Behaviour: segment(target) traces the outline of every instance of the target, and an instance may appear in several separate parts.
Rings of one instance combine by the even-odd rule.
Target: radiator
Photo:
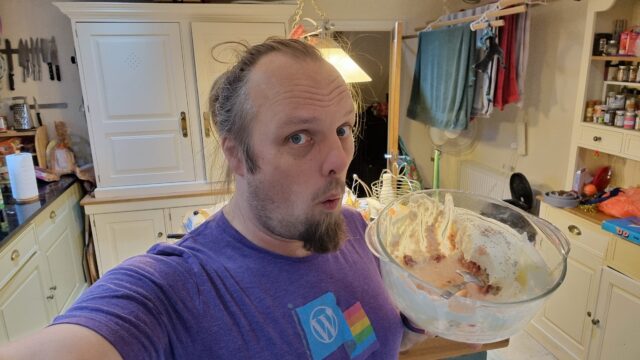
[[[511,198],[509,186],[509,176],[480,163],[473,161],[465,160],[460,163],[458,186],[460,190],[489,196],[498,199],[507,199]]]

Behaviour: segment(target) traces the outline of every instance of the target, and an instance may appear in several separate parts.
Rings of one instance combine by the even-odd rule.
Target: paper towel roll
[[[38,189],[36,179],[35,171],[32,158],[32,154],[28,153],[19,153],[6,156],[6,160],[13,197],[18,202],[30,202],[38,199]]]

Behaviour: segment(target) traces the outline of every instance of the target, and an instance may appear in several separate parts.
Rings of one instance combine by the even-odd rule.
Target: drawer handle
[[[211,136],[211,112],[203,112],[204,125],[205,137],[208,138]]]
[[[578,227],[574,225],[569,225],[568,228],[569,232],[573,234],[573,235],[580,236],[582,233],[579,227]]]
[[[55,284],[53,287],[52,285],[49,289],[52,291],[53,291],[57,290],[57,286]]]
[[[45,298],[48,300],[53,300],[55,297],[55,295],[53,294],[49,295]]]
[[[185,139],[186,138],[188,137],[187,122],[186,114],[183,110],[180,114],[180,124],[182,135]]]
[[[157,235],[158,238],[162,238],[163,236],[163,232],[158,232]]]
[[[12,252],[10,257],[11,261],[16,261],[18,260],[20,256],[20,252],[16,249],[15,248]]]
[[[597,326],[598,324],[599,326],[600,320],[598,319],[592,319],[591,322],[592,324]]]
[[[599,136],[594,136],[593,139],[594,142],[597,142],[602,140],[603,139]]]
[[[49,218],[52,220],[55,219],[57,215],[55,211],[51,211],[50,216],[49,214]]]

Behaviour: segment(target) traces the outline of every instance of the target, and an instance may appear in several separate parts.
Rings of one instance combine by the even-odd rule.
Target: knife
[[[47,64],[49,73],[49,76],[50,80],[54,80],[54,76],[53,69],[51,62],[51,58],[50,53],[51,49],[51,45],[48,39],[41,39],[41,51],[43,62]]]
[[[34,80],[41,81],[41,44],[40,38],[36,38],[35,42],[35,46],[33,50],[33,56],[34,60],[35,68]]]
[[[55,72],[57,81],[61,81],[60,68],[59,69],[58,53],[56,44],[55,39],[56,38],[52,36],[51,41],[51,52],[50,52],[52,64],[55,66]]]
[[[26,57],[27,53],[27,50],[25,42],[24,43],[22,39],[20,39],[18,47],[18,61],[19,65],[22,69],[22,81],[26,83],[27,67],[27,61]]]
[[[42,126],[42,121],[41,116],[39,110],[39,106],[35,97],[35,96],[33,97],[34,103],[34,107],[38,124],[38,126]]]
[[[29,42],[29,44],[27,48],[27,77],[31,77],[35,80],[34,76],[35,72],[35,59],[33,55],[33,51],[35,46],[34,41],[32,37],[30,37]],[[26,44],[26,39],[25,42]]]
[[[13,58],[11,44],[9,39],[5,39],[5,45],[7,65],[8,75],[9,89],[12,91],[16,90],[15,89],[14,77]]]

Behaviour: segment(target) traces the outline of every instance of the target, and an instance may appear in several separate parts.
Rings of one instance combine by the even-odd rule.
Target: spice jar
[[[637,81],[637,77],[638,67],[634,65],[630,65],[629,70],[628,81],[632,82],[636,82]]]
[[[607,45],[607,55],[612,56],[616,56],[618,53],[618,42],[615,40],[610,40]]]
[[[625,109],[627,112],[632,111],[632,112],[635,111],[636,105],[636,98],[633,96],[628,96],[630,97],[626,98]]]
[[[616,76],[616,81],[621,82],[628,82],[629,80],[629,71],[628,67],[624,65],[620,65],[618,68]]]
[[[616,127],[623,127],[624,125],[625,111],[623,110],[617,110],[616,113],[614,123],[613,125]]]

